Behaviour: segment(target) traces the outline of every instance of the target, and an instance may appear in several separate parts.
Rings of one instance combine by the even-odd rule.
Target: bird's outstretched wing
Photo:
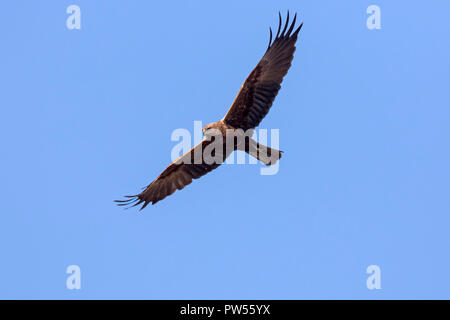
[[[185,154],[169,165],[151,184],[146,187],[144,191],[137,195],[129,196],[124,196],[128,199],[122,200],[115,200],[119,206],[129,206],[133,207],[138,205],[143,204],[140,210],[144,208],[150,203],[154,204],[172,194],[177,190],[181,190],[187,185],[191,183],[193,179],[197,179],[220,166],[221,162],[215,162],[208,165],[203,159],[203,150],[213,141],[205,139],[198,144]],[[222,162],[227,157],[224,154]]]
[[[266,52],[255,68],[250,74],[243,84],[235,100],[225,116],[223,120],[228,124],[234,127],[243,129],[244,131],[257,126],[267,114],[280,88],[283,78],[287,73],[292,61],[298,33],[301,28],[303,23],[293,32],[296,20],[296,13],[291,25],[287,31],[289,20],[289,11],[288,11],[285,25],[281,33],[282,19],[279,13],[279,25],[277,35],[272,43],[272,31],[270,28],[270,38],[268,47]]]

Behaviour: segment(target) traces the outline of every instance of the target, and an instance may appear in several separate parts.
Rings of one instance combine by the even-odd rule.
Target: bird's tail
[[[245,151],[263,163],[268,166],[275,164],[282,156],[283,151],[278,150],[261,144],[252,139],[251,138],[246,146],[246,150]]]

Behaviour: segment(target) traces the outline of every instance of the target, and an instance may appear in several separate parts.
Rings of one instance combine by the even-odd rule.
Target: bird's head
[[[204,137],[206,134],[207,136],[207,131],[213,129],[217,129],[216,123],[210,123],[206,125],[205,125],[202,130],[203,132]]]

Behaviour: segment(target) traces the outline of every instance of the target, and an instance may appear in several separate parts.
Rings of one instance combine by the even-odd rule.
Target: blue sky
[[[3,199],[0,226],[0,298],[115,299],[339,299],[450,298],[449,268],[450,180],[449,119],[450,25],[446,22],[450,6],[446,1],[308,1],[183,1],[175,2],[75,0],[71,1],[4,1],[0,15],[2,39],[1,62],[1,191]],[[276,27],[278,10],[296,12],[304,22],[293,63],[270,113],[260,127],[280,129],[280,146],[285,152],[277,175],[260,176],[260,165],[225,165],[145,211],[119,209],[111,202],[125,194],[135,193],[150,182],[170,163],[171,133],[176,128],[192,129],[194,119],[208,123],[220,119],[228,109],[244,79],[260,59],[267,45],[269,26]],[[66,29],[66,8],[73,3],[81,7],[81,30]],[[81,290],[66,289],[66,267],[77,264],[81,269]],[[366,8],[373,3],[381,8],[381,30],[368,30]],[[377,264],[381,270],[381,290],[368,290],[366,267]]]

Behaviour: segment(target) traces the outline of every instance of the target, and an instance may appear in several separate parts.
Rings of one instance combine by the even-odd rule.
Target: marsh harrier
[[[270,28],[270,35],[269,44],[263,57],[244,82],[237,96],[224,118],[217,122],[206,125],[203,129],[204,138],[201,142],[171,164],[151,183],[139,195],[127,196],[125,200],[115,200],[119,205],[124,206],[128,205],[135,206],[142,204],[141,210],[150,203],[154,204],[191,183],[193,179],[197,179],[215,169],[235,150],[241,150],[245,151],[267,165],[275,164],[281,157],[281,151],[259,144],[249,136],[245,136],[244,143],[238,142],[243,140],[233,139],[233,143],[226,146],[226,135],[231,132],[239,137],[257,127],[268,112],[280,88],[284,77],[287,73],[293,59],[297,37],[303,22],[294,30],[296,19],[296,13],[289,27],[289,11],[282,31],[282,19],[280,13],[277,33],[272,43],[272,32]],[[223,147],[210,153],[216,161],[206,161],[203,153],[216,139],[218,134],[223,136]]]

